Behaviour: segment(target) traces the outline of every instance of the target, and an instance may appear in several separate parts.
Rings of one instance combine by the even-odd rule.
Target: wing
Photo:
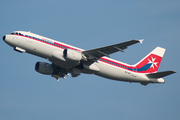
[[[109,55],[118,51],[124,52],[124,48],[125,49],[129,46],[139,42],[142,43],[143,39],[141,40],[132,40],[125,42],[112,45],[107,46],[94,49],[93,49],[82,51],[82,53],[86,56],[87,60],[88,61],[92,61],[92,62],[96,61],[101,57],[106,56],[110,57]]]

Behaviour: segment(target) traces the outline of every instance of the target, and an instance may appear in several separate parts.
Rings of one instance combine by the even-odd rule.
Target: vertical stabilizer
[[[157,72],[158,69],[161,62],[163,56],[165,52],[165,49],[160,47],[157,47],[145,57],[140,61],[136,64],[134,66],[136,67],[137,71],[137,72],[142,73],[152,73]]]

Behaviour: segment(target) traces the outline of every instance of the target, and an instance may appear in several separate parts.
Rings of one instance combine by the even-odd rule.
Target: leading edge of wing
[[[111,54],[119,51],[124,52],[124,48],[125,49],[129,46],[140,42],[142,45],[142,42],[144,39],[140,40],[132,40],[120,43],[107,46],[93,49],[82,51],[85,56],[90,59],[94,58],[99,59],[101,57],[106,56],[110,57],[109,55]]]

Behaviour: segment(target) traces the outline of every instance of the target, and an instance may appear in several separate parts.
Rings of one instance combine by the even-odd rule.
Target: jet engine
[[[51,64],[44,62],[37,62],[35,66],[35,70],[40,73],[43,74],[49,75],[53,74],[54,69],[53,68]]]
[[[81,52],[70,49],[65,49],[63,52],[63,57],[67,60],[78,62],[79,61],[82,59],[82,53]]]

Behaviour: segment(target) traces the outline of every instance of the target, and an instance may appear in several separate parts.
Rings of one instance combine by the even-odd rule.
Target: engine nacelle
[[[42,74],[51,75],[52,74],[54,70],[51,64],[44,62],[37,62],[35,66],[35,70],[40,73]]]
[[[82,53],[81,52],[70,49],[65,49],[63,52],[63,56],[66,60],[75,61],[76,61],[76,62],[81,60],[82,58]]]

